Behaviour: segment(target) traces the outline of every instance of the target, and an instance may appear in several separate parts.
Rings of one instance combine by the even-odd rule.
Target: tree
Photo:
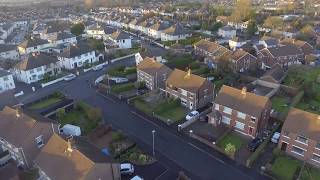
[[[87,115],[90,120],[94,121],[98,121],[102,119],[102,112],[100,108],[91,108],[87,111]]]
[[[250,20],[252,21],[249,21],[246,32],[249,37],[254,36],[252,35],[256,35],[255,34],[258,30],[256,23],[257,22]]]
[[[252,8],[251,0],[238,0],[232,14],[231,15],[231,20],[237,22],[241,22],[246,21],[250,19],[253,19],[254,14],[255,14]]]
[[[73,25],[71,29],[71,33],[77,36],[81,35],[82,34],[83,34],[85,28],[83,24],[82,23],[78,23],[78,24]]]
[[[224,25],[220,22],[215,22],[217,23],[213,23],[215,24],[211,27],[211,31],[215,32],[219,30],[219,28],[220,28]]]
[[[276,16],[269,16],[264,22],[263,26],[271,29],[275,29],[281,27],[282,27],[282,25],[283,23],[281,18]]]

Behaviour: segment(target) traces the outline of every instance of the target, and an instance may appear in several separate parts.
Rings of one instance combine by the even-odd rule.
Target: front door
[[[249,127],[249,135],[253,135],[253,128],[251,127]]]
[[[283,142],[282,142],[281,146],[281,150],[284,151],[286,151],[287,145],[287,143]]]

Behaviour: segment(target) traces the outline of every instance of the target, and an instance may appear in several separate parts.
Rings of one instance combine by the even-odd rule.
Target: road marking
[[[202,152],[203,153],[204,153],[218,161],[223,164],[226,164],[225,161],[222,160],[214,156],[200,148],[193,144],[189,142],[188,144],[194,148]]]
[[[150,120],[139,114],[133,111],[130,111],[131,113],[147,121],[151,123],[155,126],[159,128],[160,128],[159,125]]]
[[[162,176],[169,170],[167,168],[165,171],[161,173],[158,177],[155,178],[155,180],[157,180]]]

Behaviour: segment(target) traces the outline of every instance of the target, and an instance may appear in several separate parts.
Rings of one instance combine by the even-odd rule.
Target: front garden
[[[244,141],[241,137],[234,133],[229,133],[223,137],[217,142],[217,146],[227,154],[228,156],[233,157],[235,156],[236,152],[240,150],[240,148],[244,145]]]
[[[107,74],[111,76],[120,77],[126,77],[127,75],[136,74],[137,72],[136,68],[134,67],[118,66],[113,68],[109,70],[108,70]]]
[[[297,160],[285,155],[278,155],[274,161],[271,168],[271,171],[274,176],[280,180],[291,180],[298,175],[300,169],[302,164],[299,160]]]
[[[63,93],[57,92],[49,96],[40,100],[39,101],[32,104],[31,104],[29,108],[32,110],[37,110],[46,108],[52,105],[62,101],[64,97]]]
[[[67,113],[64,109],[59,109],[57,113],[57,119],[59,123],[63,126],[66,124],[71,124],[77,126],[81,128],[82,135],[86,135],[96,128],[101,122],[102,120],[102,113],[101,109],[95,107],[91,107],[91,106],[83,102],[79,102],[75,104],[75,108]]]

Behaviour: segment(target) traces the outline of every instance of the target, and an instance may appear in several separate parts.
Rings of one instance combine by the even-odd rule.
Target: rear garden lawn
[[[303,180],[314,180],[318,179],[316,180],[320,179],[320,169],[315,168],[307,165],[303,170],[302,174],[300,179]]]
[[[82,135],[85,135],[89,133],[97,127],[102,119],[102,114],[100,109],[96,108],[94,108],[83,102],[78,102],[75,106],[75,108],[69,112],[65,112],[61,111],[57,113],[57,117],[59,122],[63,126],[66,124],[70,124],[81,127]]]
[[[107,74],[111,76],[122,77],[126,77],[128,75],[135,74],[137,72],[135,67],[128,67],[122,66],[118,66],[113,68],[109,70],[108,70]]]
[[[135,89],[135,84],[133,83],[126,83],[124,84],[120,84],[112,85],[111,88],[111,92],[118,94],[121,93],[133,90]]]
[[[178,44],[183,45],[181,46],[192,45],[197,42],[200,41],[200,37],[190,37],[182,40],[178,40]],[[162,44],[166,46],[171,46],[175,44],[176,44],[177,41],[161,41],[161,45]]]
[[[59,102],[62,101],[64,95],[58,92],[54,93],[53,94],[48,96],[49,97],[42,100],[31,105],[29,108],[33,110],[43,109],[44,108],[49,107],[49,106]]]
[[[288,100],[284,97],[276,96],[271,99],[272,104],[272,108],[278,112],[284,112],[288,110],[289,108]]]
[[[296,172],[301,166],[301,162],[297,160],[292,158],[285,155],[279,155],[281,156],[277,157],[272,165],[271,170],[273,174],[274,175],[280,180],[291,180],[293,179]]]
[[[181,70],[186,70],[187,67],[191,67],[189,66],[194,62],[196,61],[191,57],[193,56],[189,55],[184,55],[180,56],[172,55],[167,55],[163,58],[166,59],[168,62],[165,64],[169,67],[173,69],[176,68],[177,68]]]
[[[243,139],[239,136],[234,133],[230,132],[232,133],[230,133],[222,138],[218,143],[217,146],[221,148],[224,152],[228,144],[230,144],[234,146],[236,151],[240,149],[244,143]]]
[[[184,119],[187,113],[187,111],[183,108],[178,100],[168,99],[158,101],[154,103],[150,103],[145,100],[146,97],[141,96],[136,98],[133,101],[133,105],[138,109],[146,114],[152,116],[154,112],[154,115],[159,119],[167,123],[168,123],[168,119],[170,120],[170,124]]]

